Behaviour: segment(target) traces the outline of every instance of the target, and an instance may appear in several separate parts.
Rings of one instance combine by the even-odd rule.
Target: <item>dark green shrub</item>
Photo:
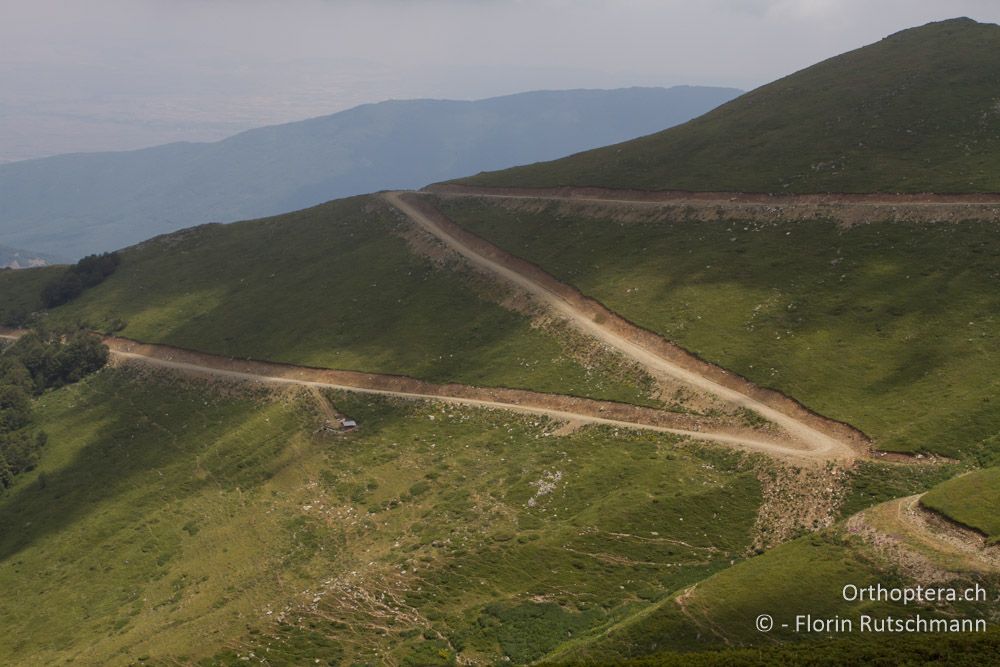
[[[79,296],[85,289],[98,285],[114,272],[120,264],[120,256],[115,252],[98,255],[92,255],[82,258],[77,264],[70,267],[61,275],[43,287],[41,296],[44,304],[47,308],[52,308],[68,302]]]

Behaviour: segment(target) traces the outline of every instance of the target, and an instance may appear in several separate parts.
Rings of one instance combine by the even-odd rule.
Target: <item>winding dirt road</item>
[[[823,432],[804,420],[776,409],[764,402],[687,368],[624,336],[614,329],[584,313],[573,303],[525,273],[516,271],[497,260],[480,252],[404,197],[404,193],[388,192],[382,194],[382,198],[420,227],[437,238],[472,264],[496,275],[524,290],[583,331],[634,360],[655,375],[664,374],[715,395],[731,403],[754,411],[781,427],[802,444],[804,450],[794,450],[808,458],[849,462],[855,458],[857,451],[850,443]],[[777,451],[778,445],[770,445],[764,449],[783,456],[790,448],[784,446],[782,452]]]
[[[595,424],[672,434],[702,441],[715,442],[739,448],[802,461],[818,459],[815,451],[744,434],[717,430],[696,430],[659,425],[633,418],[604,417],[594,413],[617,408],[627,409],[631,407],[597,401],[514,390],[491,390],[460,385],[434,385],[396,376],[337,371],[259,361],[238,361],[225,357],[107,336],[105,340],[114,361],[132,363],[167,369],[198,376],[273,384],[332,389],[413,400],[426,400],[473,407],[499,409],[518,413],[543,416],[577,425]],[[565,399],[583,407],[575,410],[553,408],[546,405],[547,399]],[[401,383],[427,387],[427,391],[385,389],[385,385]],[[467,393],[493,393],[503,396],[510,395],[506,400],[470,397]],[[0,333],[0,338],[15,340],[20,336],[20,332]],[[343,382],[316,379],[324,376],[345,377]],[[646,408],[646,412],[661,412]],[[233,366],[244,366],[241,371]]]
[[[249,360],[245,362],[208,354],[109,337],[104,340],[117,360],[150,365],[193,374],[247,381],[320,387],[410,399],[428,400],[544,416],[574,425],[595,424],[668,433],[704,441],[709,441],[805,463],[821,464],[833,461],[848,464],[864,451],[862,439],[848,427],[809,412],[791,400],[733,377],[724,370],[696,359],[653,333],[643,331],[566,285],[453,224],[431,208],[430,215],[417,193],[386,192],[380,195],[387,203],[473,265],[520,288],[581,331],[638,363],[655,376],[667,376],[737,406],[753,411],[780,427],[789,437],[778,440],[763,434],[711,424],[694,423],[675,414],[580,399],[513,390],[475,388],[461,385],[432,385],[409,378],[328,370]],[[0,332],[4,338],[16,338],[20,332]]]
[[[483,408],[491,408],[532,415],[546,416],[558,421],[574,421],[586,424],[597,424],[674,434],[699,440],[718,442],[751,450],[760,451],[796,458],[811,458],[811,452],[791,447],[783,447],[772,442],[727,434],[695,431],[658,426],[637,422],[605,418],[582,413],[500,401],[451,396],[443,394],[387,390],[344,384],[222,369],[186,362],[169,360],[138,353],[113,350],[112,354],[120,359],[138,362],[148,365],[215,377],[279,384],[296,385],[317,388],[325,388],[415,400],[425,400]]]
[[[847,525],[849,531],[864,535],[866,527],[889,543],[905,548],[915,554],[918,561],[927,561],[925,567],[944,572],[977,572],[990,573],[1000,571],[1000,547],[989,545],[985,536],[971,529],[959,525],[923,507],[921,501],[923,493],[890,501],[868,509],[850,519]]]
[[[637,410],[651,414],[659,413],[669,420],[676,416],[660,411],[598,401],[516,390],[488,389],[458,385],[434,385],[405,377],[322,369],[261,361],[243,360],[109,336],[104,339],[115,362],[137,364],[180,372],[186,375],[270,384],[324,388],[413,400],[432,401],[481,408],[498,409],[523,414],[542,416],[576,425],[605,425],[622,428],[672,434],[696,440],[717,443],[753,452],[760,452],[803,463],[828,459],[811,449],[781,443],[743,433],[721,430],[698,430],[659,425],[648,420],[625,416],[621,418],[599,416],[601,412],[620,413]],[[0,333],[0,339],[15,340],[24,332],[7,330]],[[551,408],[552,400],[563,400],[577,409]],[[400,384],[425,390],[387,389]],[[476,398],[475,395],[495,395],[499,398]]]

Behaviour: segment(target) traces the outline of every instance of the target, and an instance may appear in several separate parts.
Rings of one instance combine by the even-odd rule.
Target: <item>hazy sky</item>
[[[982,21],[1000,22],[1000,0],[367,0],[0,0],[0,161],[78,150],[119,149],[183,139],[217,139],[245,128],[329,113],[369,101],[422,96],[472,98],[543,88],[694,84],[732,86],[747,89],[907,27],[963,15]]]

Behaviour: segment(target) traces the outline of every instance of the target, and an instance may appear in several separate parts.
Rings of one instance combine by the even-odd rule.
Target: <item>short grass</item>
[[[833,58],[752,91],[688,123],[646,137],[552,161],[459,179],[472,185],[533,187],[598,186],[626,189],[778,192],[1000,192],[1000,75],[1000,26],[956,18],[900,32],[869,46]]]
[[[982,664],[982,656],[1000,654],[1000,632],[992,629],[986,633],[949,635],[925,634],[894,636],[888,642],[884,636],[875,635],[862,638],[849,636],[829,637],[792,644],[691,653],[662,653],[648,657],[622,661],[621,665],[629,667],[770,667],[776,665],[808,665],[812,667],[840,667],[844,665],[883,665],[897,667],[918,667],[931,664],[959,665],[973,667]]]
[[[848,472],[847,492],[843,502],[839,509],[841,517],[849,517],[867,508],[893,499],[911,496],[929,490],[959,473],[965,464],[938,464],[928,465],[920,463],[909,464],[889,463],[867,460],[858,460]]]
[[[493,303],[468,275],[436,264],[413,253],[397,232],[404,225],[377,198],[357,197],[266,220],[194,228],[123,251],[121,265],[115,274],[71,303],[49,312],[47,320],[64,324],[82,323],[97,329],[119,329],[120,335],[236,357],[247,357],[332,368],[409,375],[432,381],[521,388],[649,404],[648,388],[617,374],[610,364],[576,362],[556,337],[531,326],[530,319]],[[27,303],[46,272],[26,272],[0,279],[0,303]]]
[[[889,615],[910,617],[918,613],[926,617],[990,618],[990,603],[917,608],[881,601],[844,601],[843,587],[849,583],[861,587],[878,584],[888,587],[927,583],[907,579],[870,550],[863,542],[835,527],[780,546],[760,556],[738,564],[702,582],[685,594],[671,596],[608,630],[570,642],[548,659],[553,663],[612,664],[624,658],[650,657],[650,661],[637,664],[675,664],[682,661],[677,653],[727,648],[716,654],[696,655],[691,664],[774,664],[749,661],[756,653],[728,650],[755,645],[764,648],[764,656],[796,655],[823,664],[824,655],[831,660],[829,641],[840,639],[846,644],[843,656],[868,652],[882,655],[899,640],[897,635],[862,636],[858,619],[862,613],[881,619]],[[854,619],[852,634],[825,631],[811,632],[795,625],[799,616],[817,619]],[[769,614],[775,622],[773,630],[761,633],[754,624],[760,614]],[[804,642],[800,648],[772,651],[775,644]],[[970,585],[956,579],[955,586]]]
[[[922,504],[964,525],[980,531],[988,536],[994,542],[1000,541],[1000,467],[991,467],[948,480],[932,489],[921,498]]]
[[[303,579],[283,565],[300,549],[294,536],[282,528],[282,515],[268,512],[270,492],[297,486],[296,464],[310,444],[305,429],[314,420],[299,408],[249,397],[226,398],[162,382],[138,383],[128,374],[106,371],[81,383],[46,394],[37,401],[36,420],[50,435],[38,469],[24,476],[0,502],[0,578],[5,594],[0,602],[6,630],[0,637],[0,662],[8,664],[50,664],[68,659],[91,664],[122,664],[136,659],[154,634],[160,651],[168,652],[217,638],[212,634],[240,632],[240,616],[250,613],[282,587]]]
[[[704,222],[688,220],[619,222],[608,216],[567,212],[558,204],[532,210],[467,199],[438,199],[441,209],[457,222],[515,254],[532,261],[631,320],[759,384],[784,391],[819,412],[862,428],[885,450],[985,457],[995,448],[985,440],[1000,429],[1000,290],[1000,246],[996,226],[974,222],[947,224],[872,223],[843,228],[831,222]]]
[[[163,664],[167,663],[242,664],[253,654],[273,665],[330,664],[446,664],[458,658],[524,663],[543,656],[568,639],[611,624],[742,558],[749,548],[760,493],[753,462],[727,450],[682,443],[671,437],[591,427],[557,438],[549,422],[505,413],[333,393],[326,396],[362,426],[346,436],[315,432],[322,419],[310,394],[290,391],[274,397],[252,390],[215,387],[156,373],[108,369],[74,386],[47,393],[37,401],[38,420],[51,435],[38,470],[23,476],[0,502],[0,613],[0,664]]]
[[[209,663],[238,664],[243,657],[276,649],[299,657],[297,662],[336,659],[348,664],[449,664],[456,659],[523,664],[541,657],[572,636],[609,624],[740,558],[747,548],[759,491],[755,477],[740,467],[734,454],[715,450],[678,450],[661,439],[591,428],[561,439],[543,436],[545,425],[497,413],[490,416],[448,409],[403,412],[392,417],[371,405],[342,400],[340,404],[379,432],[379,441],[367,437],[341,444],[334,468],[321,477],[309,515],[334,517],[345,542],[359,558],[290,607],[279,622],[243,639],[239,646],[213,656]],[[319,646],[320,636],[337,638],[337,648]],[[313,633],[311,640],[299,634],[304,629]]]

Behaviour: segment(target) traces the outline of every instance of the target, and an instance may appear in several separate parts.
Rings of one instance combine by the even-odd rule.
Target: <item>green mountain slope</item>
[[[153,240],[122,252],[122,266],[109,278],[74,301],[46,313],[45,322],[110,330],[131,338],[220,354],[340,369],[408,375],[435,382],[458,382],[483,386],[504,386],[643,403],[650,402],[648,376],[620,365],[609,353],[589,348],[568,331],[533,325],[531,315],[499,306],[505,291],[444,260],[436,262],[415,252],[404,236],[413,230],[377,198],[361,196],[266,220],[200,227]],[[36,294],[57,269],[0,273],[0,310],[22,314],[41,307]]]
[[[921,498],[922,504],[961,524],[975,529],[986,535],[994,543],[1000,540],[1000,467],[990,467],[949,480],[937,486]]]
[[[996,456],[997,446],[986,440],[1000,431],[1000,352],[997,323],[1000,301],[996,285],[1000,245],[996,225],[974,221],[950,223],[874,222],[846,227],[828,220],[795,221],[743,219],[705,221],[649,208],[616,209],[590,205],[439,197],[436,204],[456,222],[513,253],[533,262],[628,318],[761,385],[780,389],[821,413],[851,423],[872,436],[878,447],[891,450],[934,452],[951,456]]]
[[[956,18],[903,31],[877,43],[828,60],[757,89],[683,125],[647,137],[553,161],[458,180],[470,185],[531,187],[592,186],[662,190],[774,192],[1000,192],[1000,26]]]
[[[994,556],[971,544],[964,544],[938,529],[932,512],[904,510],[910,499],[873,506],[841,523],[781,545],[757,557],[736,564],[605,629],[568,641],[548,657],[547,664],[612,664],[633,656],[636,665],[705,664],[736,665],[804,664],[817,665],[878,664],[975,664],[976,648],[996,644],[1000,636],[993,624],[995,604],[990,593],[1000,582]],[[927,506],[942,507],[978,522],[983,530],[994,530],[997,501],[996,467],[945,481],[921,496]],[[863,615],[873,619],[937,619],[981,624],[973,631],[936,633],[923,631],[905,633],[863,630]],[[860,595],[869,586],[888,588],[952,588],[957,597],[906,603],[887,595]],[[774,624],[763,630],[756,623],[762,613]],[[987,594],[963,596],[977,585]],[[729,650],[753,645],[761,650]]]
[[[754,463],[728,451],[679,444],[672,436],[624,433],[591,427],[557,438],[548,422],[503,413],[329,393],[323,398],[361,423],[359,431],[337,435],[317,432],[323,418],[313,395],[300,390],[266,391],[128,369],[108,369],[78,384],[45,394],[35,408],[50,437],[37,471],[23,475],[0,501],[0,613],[0,664],[245,664],[247,655],[266,656],[270,665],[337,664],[453,664],[456,654],[491,665],[508,656],[518,665],[539,657],[572,636],[606,625],[738,560],[748,549],[761,496]]]
[[[833,532],[798,540],[734,567],[698,584],[692,591],[665,599],[642,613],[636,614],[601,635],[570,642],[552,658],[554,662],[579,660],[591,664],[612,662],[621,656],[642,656],[670,650],[677,651],[703,650],[717,646],[721,642],[736,645],[771,644],[777,639],[789,640],[799,634],[780,627],[783,622],[794,627],[797,614],[813,614],[818,618],[851,616],[861,612],[888,612],[888,606],[880,604],[846,605],[840,591],[847,581],[863,586],[881,582],[899,581],[895,573],[884,571],[864,556],[860,545],[851,545]],[[761,614],[771,614],[776,624],[774,634],[764,634],[755,627],[755,620]]]
[[[1000,425],[996,227],[969,220],[941,223],[871,220],[853,226],[826,219],[712,218],[626,204],[432,197],[453,220],[702,356],[867,431],[885,449],[962,457],[950,466],[864,461],[851,470],[786,468],[759,457],[659,434],[594,427],[564,430],[542,418],[349,394],[188,379],[146,368],[113,367],[35,399],[35,419],[49,436],[36,468],[19,474],[0,498],[0,663],[21,664],[376,665],[610,663],[634,658],[674,665],[693,650],[704,664],[872,656],[891,663],[900,636],[842,637],[754,627],[762,612],[790,624],[797,612],[823,617],[916,611],[843,600],[844,584],[1000,584],[995,571],[967,569],[898,503],[887,502],[831,527],[830,523],[876,502],[919,493],[972,462],[996,466]],[[110,330],[128,337],[242,357],[655,404],[650,378],[556,324],[454,261],[376,197],[356,197],[269,219],[192,228],[125,249],[117,271],[64,306],[42,311],[39,294],[63,268],[0,272],[0,320]],[[993,161],[992,113],[978,107],[992,91],[995,27],[954,20],[909,31],[780,81],[676,131],[564,161],[471,180],[475,183],[765,190],[959,189]],[[926,506],[994,535],[995,467],[943,483],[925,496]],[[919,609],[929,615],[995,619],[992,602]],[[362,424],[356,432],[333,434],[320,429],[330,405]],[[996,634],[956,639],[956,652],[995,646]],[[915,662],[928,657],[929,638],[904,640]],[[761,548],[804,530],[814,532],[766,551]]]
[[[924,577],[935,576],[938,585],[963,591],[976,582],[993,587],[999,579],[943,570],[917,574],[895,565],[885,551],[841,525],[785,544],[763,555],[738,564],[644,610],[606,630],[570,641],[549,658],[549,664],[603,665],[620,663],[622,657],[643,658],[634,664],[682,664],[761,665],[782,664],[782,656],[793,664],[848,665],[864,655],[879,656],[882,661],[873,664],[927,664],[950,634],[861,632],[861,617],[908,619],[916,617],[949,619],[986,620],[990,629],[991,602],[987,601],[908,605],[883,599],[851,599],[854,593],[844,594],[845,586],[911,587],[928,584]],[[949,647],[954,653],[941,656],[946,664],[976,664],[970,662],[950,662],[964,654],[974,654],[977,644],[994,644],[998,638],[994,628],[991,635],[985,633],[957,635]],[[723,650],[713,653],[694,653],[694,659],[685,660],[686,651],[704,651],[724,645],[729,650],[757,645],[762,651]],[[834,625],[831,629],[811,627],[808,621],[849,620],[853,626]],[[763,613],[770,617],[774,626],[762,632],[755,623]]]
[[[791,644],[778,644],[763,647],[689,653],[660,653],[652,656],[623,661],[617,664],[629,667],[769,667],[776,665],[809,665],[813,667],[840,667],[844,665],[911,665],[946,664],[973,667],[980,664],[983,655],[992,655],[1000,652],[1000,632],[992,630],[986,633],[974,635],[948,635],[932,634],[895,636],[890,643],[877,635],[860,640],[855,637],[832,637]]]

